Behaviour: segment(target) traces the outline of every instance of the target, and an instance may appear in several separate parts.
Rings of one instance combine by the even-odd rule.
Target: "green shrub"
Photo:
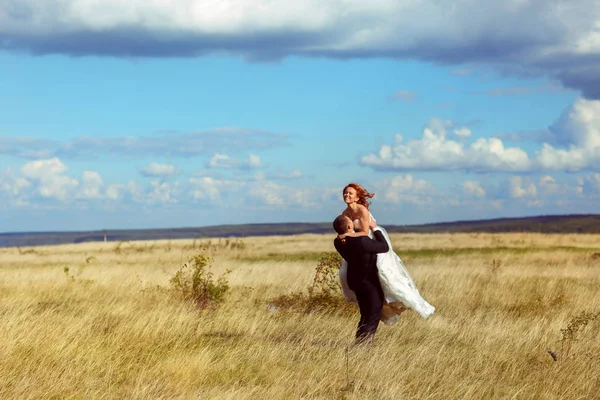
[[[315,270],[315,274],[312,285],[309,287],[308,291],[310,296],[317,296],[321,295],[334,296],[339,296],[341,293],[341,287],[338,276],[340,267],[343,260],[341,256],[337,253],[327,253],[317,260],[317,266]]]
[[[347,302],[343,296],[338,276],[339,270],[343,259],[336,253],[328,253],[318,259],[312,284],[308,288],[307,293],[302,292],[298,292],[287,295],[283,295],[273,298],[268,301],[268,307],[280,310],[285,310],[309,313],[317,312],[322,313],[337,313],[352,314],[357,312],[357,308],[354,304]]]
[[[194,302],[197,306],[203,310],[216,307],[225,300],[225,296],[229,292],[230,288],[226,275],[232,271],[228,270],[215,281],[213,274],[210,270],[212,259],[203,252],[190,258],[187,263],[183,264],[170,281],[172,289],[185,300]]]

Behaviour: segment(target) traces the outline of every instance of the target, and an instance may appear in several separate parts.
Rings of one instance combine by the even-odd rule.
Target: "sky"
[[[348,182],[358,182],[375,195],[370,209],[381,226],[553,214],[600,213],[600,4],[595,0],[509,0],[493,3],[470,0],[372,0],[368,2],[352,0],[142,0],[0,0],[0,232],[159,228],[255,223],[332,221],[344,208],[340,192]]]

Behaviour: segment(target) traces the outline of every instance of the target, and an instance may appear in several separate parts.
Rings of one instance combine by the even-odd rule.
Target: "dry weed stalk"
[[[561,354],[560,359],[567,359],[571,351],[573,343],[578,340],[578,335],[584,330],[587,325],[596,320],[596,319],[600,314],[600,312],[593,313],[585,311],[572,318],[564,329],[561,329]]]

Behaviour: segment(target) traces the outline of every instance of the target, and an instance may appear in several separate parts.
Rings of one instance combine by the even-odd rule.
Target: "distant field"
[[[270,298],[305,290],[312,281],[317,259],[333,250],[331,233],[232,239],[128,241],[0,249],[0,399],[8,399],[330,399],[596,399],[600,389],[600,235],[586,234],[487,233],[403,234],[391,234],[394,247],[405,262],[424,297],[438,309],[427,321],[412,312],[404,313],[398,324],[380,327],[373,349],[350,348],[359,316],[340,314],[305,314],[267,308]],[[189,257],[199,252],[200,245],[210,245],[216,277],[229,268],[230,294],[220,309],[204,312],[172,295],[168,281]]]
[[[213,226],[163,229],[111,230],[72,232],[38,232],[0,233],[0,247],[15,247],[92,242],[100,242],[106,240],[110,242],[144,240],[168,240],[227,237],[284,236],[303,234],[327,234],[332,233],[331,221],[320,223],[273,223]],[[387,232],[398,233],[517,233],[522,232],[545,233],[593,233],[600,234],[600,215],[589,215],[559,215],[448,222],[418,225],[386,225]]]

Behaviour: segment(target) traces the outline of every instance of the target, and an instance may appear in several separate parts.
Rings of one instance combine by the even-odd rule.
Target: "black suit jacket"
[[[377,253],[384,253],[388,251],[389,247],[381,231],[377,230],[374,233],[375,240],[367,236],[353,237],[347,237],[344,244],[337,236],[334,242],[335,248],[348,264],[347,280],[349,288],[354,291],[359,291],[368,283],[379,283],[376,263],[377,257]]]

